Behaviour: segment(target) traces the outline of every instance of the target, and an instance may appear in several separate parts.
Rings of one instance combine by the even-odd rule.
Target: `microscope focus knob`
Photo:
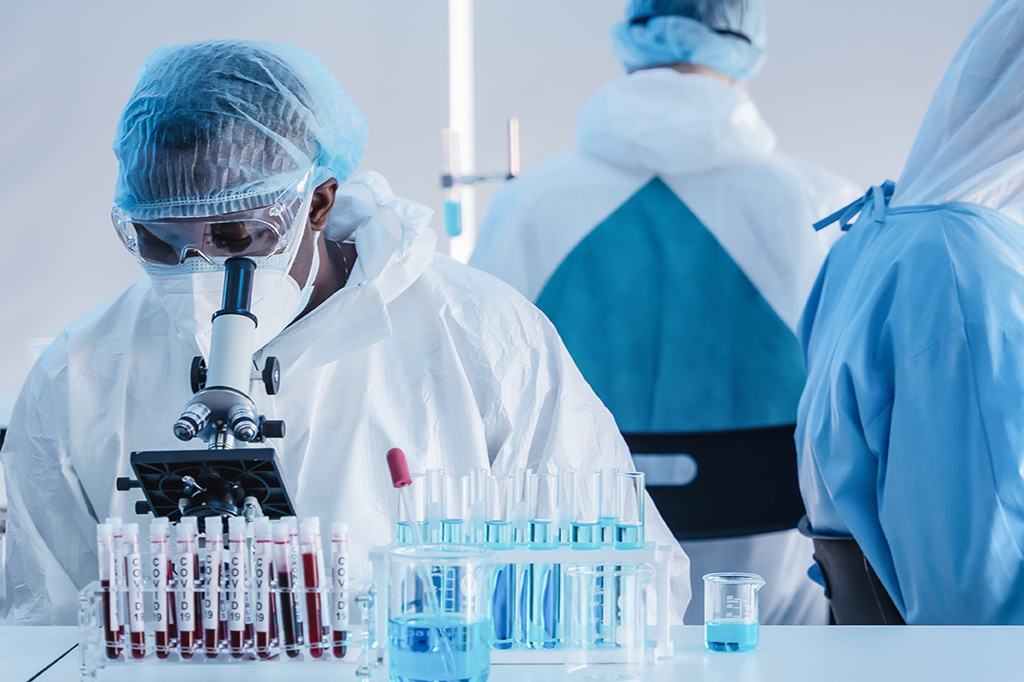
[[[119,491],[127,491],[136,488],[141,488],[141,483],[137,480],[126,477],[118,477],[116,480],[116,489]]]
[[[205,387],[207,375],[207,370],[205,361],[202,356],[195,356],[192,361],[190,371],[190,380],[193,393],[199,392]]]
[[[283,438],[285,434],[285,422],[282,420],[262,420],[260,430],[263,438]]]
[[[135,502],[135,513],[138,515],[145,515],[151,513],[151,508],[149,502],[144,500]]]
[[[267,395],[272,396],[278,394],[280,383],[280,363],[276,357],[271,356],[267,358],[262,374],[262,378]]]

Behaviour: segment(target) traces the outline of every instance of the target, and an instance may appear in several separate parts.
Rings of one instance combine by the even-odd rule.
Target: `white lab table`
[[[716,653],[704,650],[702,626],[674,627],[675,656],[647,669],[644,680],[672,682],[868,682],[971,680],[1024,680],[1024,626],[845,627],[811,626],[762,626],[759,649],[748,653]],[[100,671],[99,682],[170,682],[188,678],[189,682],[263,682],[356,680],[354,663],[301,663],[185,664],[148,661],[141,664],[114,664]],[[20,681],[23,677],[7,675],[8,665],[14,672],[43,668],[46,656],[58,657],[65,650],[71,628],[7,628],[0,631],[0,681]],[[496,682],[541,682],[566,679],[566,670],[561,666],[533,665],[492,665],[490,679]],[[40,682],[77,681],[79,657],[77,649],[37,677]],[[386,682],[386,670],[377,670],[374,682]]]
[[[56,660],[78,641],[78,627],[51,627],[43,628],[21,627],[0,627],[0,682],[23,682],[31,678]],[[72,660],[77,669],[77,649],[66,656]]]

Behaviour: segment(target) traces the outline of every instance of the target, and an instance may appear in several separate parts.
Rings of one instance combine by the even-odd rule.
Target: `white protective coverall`
[[[630,457],[611,416],[580,375],[550,323],[511,287],[435,252],[435,235],[428,227],[431,211],[393,196],[382,177],[367,172],[341,190],[334,210],[349,213],[358,257],[346,286],[264,346],[256,360],[275,355],[282,364],[281,391],[274,398],[255,390],[253,398],[266,418],[286,421],[287,437],[272,443],[298,515],[349,522],[354,585],[369,578],[368,548],[394,541],[397,500],[383,455],[391,446],[403,447],[413,472],[435,467],[463,473],[484,466],[501,475],[526,466],[541,471],[606,467],[631,468]],[[16,404],[3,456],[10,498],[6,623],[71,625],[76,619],[77,591],[97,576],[96,523],[111,514],[146,523],[132,512],[138,494],[116,492],[115,478],[130,475],[129,454],[132,450],[181,449],[170,428],[190,396],[188,368],[198,349],[193,339],[180,337],[156,299],[148,277],[69,326],[49,347],[33,369]],[[673,564],[673,609],[680,618],[689,598],[688,561],[676,545]],[[675,544],[670,533],[648,500],[647,529],[650,540]]]
[[[794,330],[831,238],[815,234],[811,224],[859,195],[855,187],[836,176],[774,151],[775,137],[746,94],[713,77],[657,68],[639,71],[604,87],[580,111],[575,149],[504,185],[495,195],[470,264],[508,281],[550,316],[583,373],[626,432],[684,432],[793,424],[804,376]],[[793,370],[786,402],[769,405],[755,396],[772,388],[751,386],[724,362],[705,361],[702,366],[673,372],[667,367],[688,353],[688,339],[734,327],[732,320],[749,313],[711,302],[714,288],[697,270],[680,273],[682,267],[663,247],[674,239],[675,225],[651,239],[651,252],[636,256],[650,267],[629,262],[635,242],[653,232],[623,218],[625,205],[643,203],[655,183],[668,198],[635,210],[656,220],[681,203],[695,215],[698,228],[721,257],[760,301],[759,315],[771,317],[780,337],[761,350],[716,336],[712,347],[739,346],[733,357],[761,353],[767,363],[776,362],[773,349],[786,345]],[[812,562],[812,545],[794,530],[732,539],[689,541],[682,543],[691,560],[692,600],[684,621],[703,622],[702,574],[715,571],[753,571],[768,581],[761,593],[761,623],[824,623],[828,607],[821,588],[805,575]],[[544,305],[544,296],[557,271],[586,238],[591,249],[596,238],[606,240],[596,251],[615,254],[603,282],[616,276],[622,283],[596,314],[616,316],[615,301],[630,300],[628,316],[637,319],[636,307],[661,306],[647,317],[651,325],[638,331],[633,321],[579,333]],[[687,301],[712,313],[682,321],[682,338],[666,330],[681,323],[670,309]],[[652,375],[620,381],[629,362],[638,365],[635,374],[641,376],[658,348],[678,349],[674,357],[662,356]],[[705,398],[709,389],[733,395],[717,409]],[[633,351],[610,351],[619,336],[633,335]],[[649,415],[638,415],[638,396],[653,400]],[[584,285],[576,302],[598,295]],[[658,478],[650,470],[648,484],[679,484]],[[668,273],[684,281],[657,285],[658,273],[668,282]],[[700,265],[718,281],[718,265]],[[735,396],[745,396],[748,408],[738,408]],[[693,254],[689,241],[675,251]],[[650,296],[635,294],[649,283]],[[583,338],[574,346],[569,334]],[[630,383],[630,391],[615,388]]]

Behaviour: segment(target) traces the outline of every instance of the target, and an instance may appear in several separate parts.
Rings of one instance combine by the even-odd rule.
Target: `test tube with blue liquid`
[[[618,488],[618,507],[617,522],[615,528],[615,548],[620,549],[643,549],[645,541],[644,530],[645,478],[644,472],[620,472],[617,480]]]
[[[531,469],[517,469],[513,476],[513,496],[514,500],[513,509],[514,541],[516,545],[527,545],[529,541],[529,516],[528,489],[529,481],[533,473]]]
[[[599,521],[601,525],[601,542],[605,545],[613,545],[615,540],[615,527],[617,522],[619,509],[618,501],[619,470],[612,468],[600,469],[599,476]]]
[[[468,540],[469,482],[468,476],[452,475],[444,475],[443,480],[444,489],[443,502],[444,511],[441,523],[441,542],[448,544],[465,544]]]
[[[560,568],[558,564],[540,563],[536,560],[527,566],[523,591],[526,612],[521,642],[530,648],[554,648],[558,642],[558,611],[560,599]],[[536,474],[529,477],[527,483],[527,494],[529,514],[529,549],[541,551],[558,548],[558,476],[547,474]]]
[[[461,190],[457,181],[459,174],[459,149],[457,132],[445,127],[442,131],[442,169],[444,181],[444,221],[446,233],[449,237],[456,237],[462,234],[461,205]]]
[[[572,471],[572,492],[570,524],[570,544],[573,549],[599,549],[601,545],[601,526],[598,513],[599,505],[599,475],[597,471]]]
[[[559,470],[557,475],[558,483],[558,539],[559,545],[566,546],[570,545],[571,531],[573,488],[572,470]]]
[[[513,527],[514,487],[512,477],[500,476],[488,478],[487,511],[485,518],[486,545],[493,549],[511,549],[514,545]],[[494,635],[492,647],[496,649],[511,649],[515,641],[516,583],[515,564],[504,564],[497,569],[492,604]]]

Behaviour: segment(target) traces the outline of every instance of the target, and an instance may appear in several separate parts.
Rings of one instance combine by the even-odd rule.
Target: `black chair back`
[[[625,439],[633,455],[689,455],[696,465],[696,477],[687,485],[661,485],[648,483],[647,489],[661,514],[677,538],[683,540],[735,537],[795,528],[805,512],[798,485],[795,444],[793,438],[795,424],[782,426],[724,431],[680,433],[623,433]]]

